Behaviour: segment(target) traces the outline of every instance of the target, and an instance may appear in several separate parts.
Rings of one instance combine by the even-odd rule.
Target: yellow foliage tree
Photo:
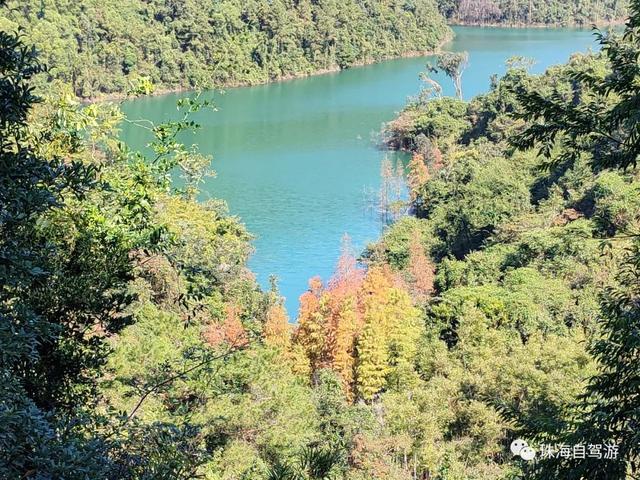
[[[311,281],[309,291],[301,297],[299,324],[296,330],[293,347],[303,352],[311,373],[321,368],[331,368],[341,377],[347,395],[351,398],[359,397],[368,400],[384,389],[390,378],[397,379],[408,377],[400,372],[411,371],[418,339],[422,331],[421,312],[414,307],[409,293],[398,284],[389,267],[372,266],[366,273],[355,268],[355,260],[344,256],[338,264],[338,270],[325,289],[317,278]]]
[[[295,332],[294,337],[295,344],[300,346],[305,353],[309,361],[310,366],[314,370],[320,367],[324,350],[325,340],[326,335],[325,330],[327,320],[322,312],[323,283],[319,277],[314,277],[309,282],[309,290],[300,296],[300,304],[298,318],[298,326]]]
[[[286,311],[284,307],[281,303],[275,303],[268,308],[266,320],[263,329],[263,333],[265,344],[285,351],[289,348],[291,337],[291,329]]]
[[[375,304],[369,307],[365,316],[365,323],[363,331],[358,341],[357,352],[357,390],[360,397],[366,400],[370,400],[384,387],[387,374],[389,370],[389,363],[387,343],[386,318],[383,305]]]
[[[435,267],[426,254],[422,242],[422,233],[416,229],[413,233],[409,247],[409,260],[407,270],[410,276],[410,283],[412,292],[416,298],[423,300],[432,294],[434,289]]]

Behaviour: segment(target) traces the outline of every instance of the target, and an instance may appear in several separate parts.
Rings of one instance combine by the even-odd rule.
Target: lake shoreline
[[[337,73],[354,68],[373,65],[395,59],[412,58],[433,55],[440,53],[443,47],[455,39],[455,34],[452,30],[441,42],[435,50],[426,50],[410,51],[397,55],[386,56],[382,58],[361,60],[346,68],[342,68],[338,65],[309,72],[303,72],[295,74],[290,74],[277,78],[256,82],[232,82],[224,85],[207,87],[202,89],[184,86],[168,88],[158,88],[145,97],[161,97],[166,95],[211,90],[224,91],[228,89],[243,88],[263,85],[283,83],[300,79]],[[596,28],[614,27],[624,25],[626,18],[614,21],[602,22],[590,26],[583,24],[572,24],[564,25],[535,23],[537,24],[518,23],[514,24],[498,23],[480,23],[448,21],[448,27],[510,29],[525,29],[530,28],[555,30],[567,28],[567,29],[590,30]],[[135,98],[122,93],[115,93],[80,99],[80,101],[85,104],[123,101]]]
[[[151,93],[143,96],[150,97],[159,97],[174,94],[212,90],[224,91],[228,89],[243,88],[263,85],[283,83],[295,80],[337,73],[342,71],[376,64],[396,59],[421,57],[437,54],[442,51],[442,47],[455,40],[455,34],[452,30],[441,42],[437,49],[431,50],[408,51],[398,55],[392,55],[377,59],[368,59],[357,62],[347,68],[343,68],[338,65],[309,72],[290,74],[278,78],[257,82],[232,82],[224,85],[207,87],[202,89],[187,87],[158,88]],[[599,23],[590,27],[583,24],[564,25],[546,24],[533,24],[519,23],[515,24],[495,23],[485,23],[447,22],[448,27],[468,27],[504,29],[524,29],[528,28],[556,30],[557,29],[570,28],[584,30],[589,30],[594,27],[613,27],[623,25],[627,20],[621,20]],[[81,103],[87,104],[124,101],[136,98],[122,93],[114,93],[87,98],[80,99]]]
[[[529,28],[538,29],[565,29],[591,30],[594,28],[601,28],[622,26],[626,23],[627,18],[614,20],[611,21],[588,24],[575,23],[562,25],[560,24],[554,24],[536,23],[530,24],[521,22],[510,24],[512,23],[484,23],[474,22],[452,21],[448,21],[447,24],[450,27],[471,27],[503,29],[525,29]]]
[[[446,36],[435,50],[422,50],[410,51],[397,55],[386,56],[378,59],[369,59],[360,61],[353,64],[346,68],[343,68],[338,65],[310,72],[294,74],[290,74],[274,79],[267,80],[260,82],[235,82],[219,86],[213,86],[200,89],[189,87],[160,88],[147,95],[143,95],[143,97],[160,97],[172,94],[212,90],[224,91],[228,89],[243,88],[263,85],[283,83],[295,80],[337,73],[353,68],[357,68],[377,64],[391,60],[406,58],[413,58],[425,56],[434,55],[442,51],[442,47],[452,41],[456,36],[452,33]],[[123,101],[135,98],[121,93],[116,93],[83,99],[79,100],[86,104]]]

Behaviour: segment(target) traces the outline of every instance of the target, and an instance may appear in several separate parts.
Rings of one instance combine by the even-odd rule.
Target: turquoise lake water
[[[204,185],[202,198],[214,197],[226,200],[231,213],[241,218],[255,237],[255,251],[249,265],[265,288],[270,275],[276,275],[291,318],[295,319],[299,295],[306,290],[308,278],[317,275],[329,278],[339,254],[342,235],[347,233],[358,251],[379,236],[382,228],[378,217],[371,209],[371,192],[378,190],[381,159],[394,154],[376,149],[376,140],[383,123],[392,120],[410,96],[416,95],[420,87],[419,72],[423,71],[428,57],[394,60],[335,73],[261,86],[232,89],[225,92],[208,92],[203,97],[215,100],[219,111],[199,113],[195,118],[203,127],[192,139],[203,153],[213,155],[213,168],[218,174]],[[585,30],[555,29],[508,29],[455,27],[456,38],[444,49],[469,52],[470,63],[463,80],[465,98],[488,90],[491,75],[504,73],[507,58],[517,55],[536,59],[532,72],[540,72],[549,66],[566,61],[573,52],[583,52],[595,47],[592,32]],[[128,101],[122,108],[132,118],[144,118],[158,121],[176,116],[176,100],[187,93]],[[126,127],[122,137],[132,148],[142,148],[148,139],[141,130]],[[441,78],[446,94],[453,94],[451,82]]]

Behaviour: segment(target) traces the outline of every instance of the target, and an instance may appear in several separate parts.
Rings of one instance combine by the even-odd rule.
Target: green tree
[[[599,69],[580,69],[570,74],[572,89],[570,94],[556,89],[551,95],[523,87],[515,89],[523,106],[522,117],[534,122],[514,139],[514,145],[524,149],[539,146],[541,154],[552,160],[551,165],[556,166],[575,163],[584,153],[589,152],[594,169],[635,167],[640,153],[640,128],[638,102],[639,48],[640,8],[638,2],[632,1],[630,7],[630,15],[623,34],[595,32],[602,49],[602,53],[611,69],[607,72]],[[557,145],[560,153],[555,154]]]
[[[469,59],[468,52],[446,52],[438,55],[436,65],[434,66],[429,66],[429,70],[435,73],[442,71],[452,80],[455,88],[456,97],[461,100],[463,99],[462,82],[462,77],[468,65]]]
[[[526,25],[550,25],[561,26],[603,24],[615,23],[624,17],[628,2],[624,0],[572,0],[568,1],[550,0],[437,0],[440,10],[450,22],[466,25],[490,25],[497,24],[521,26]]]
[[[363,62],[372,62],[416,51],[434,51],[451,34],[433,0],[392,0],[388,2],[333,1],[241,0],[188,0],[180,3],[161,0],[87,0],[81,4],[68,0],[53,2],[37,0],[8,0],[9,8],[0,19],[0,27],[14,29],[21,27],[42,52],[44,62],[54,67],[39,81],[42,87],[54,78],[69,83],[78,97],[90,98],[111,94],[123,95],[138,78],[148,78],[162,89],[219,87],[261,83],[332,69],[344,69]]]
[[[223,315],[226,307],[240,305],[235,324],[243,333],[247,318],[254,319],[246,336],[259,333],[257,318],[262,314],[262,294],[243,266],[249,250],[246,231],[214,201],[202,207],[191,200],[197,186],[197,174],[186,193],[172,187],[171,174],[176,168],[193,166],[188,157],[198,154],[175,140],[184,129],[196,127],[187,117],[204,104],[187,99],[180,106],[186,117],[152,127],[151,159],[122,149],[112,136],[122,116],[116,107],[96,105],[82,106],[67,96],[55,99],[54,88],[44,104],[33,94],[32,77],[41,71],[34,50],[24,46],[20,37],[0,31],[0,97],[4,106],[0,115],[0,413],[0,477],[5,478],[131,479],[156,478],[191,478],[211,456],[200,425],[181,417],[147,421],[138,413],[158,394],[173,393],[169,401],[183,402],[185,397],[173,389],[191,375],[211,375],[227,358],[226,352],[213,350],[201,337],[203,329]],[[126,333],[150,311],[165,327],[175,320],[178,344],[185,346],[171,361],[148,371],[143,378],[103,375],[114,363],[113,347],[127,342]],[[118,399],[103,383],[129,382],[129,403],[122,403],[125,417],[111,409]],[[184,324],[197,325],[187,331]]]
[[[34,50],[24,46],[20,37],[0,31],[0,96],[3,106],[0,116],[0,359],[0,421],[3,426],[0,436],[0,475],[6,478],[83,478],[89,471],[99,475],[107,468],[106,443],[90,433],[94,420],[87,410],[95,399],[95,382],[106,356],[105,336],[122,328],[128,322],[123,310],[128,301],[125,285],[131,274],[126,249],[121,239],[110,235],[89,219],[91,212],[80,210],[71,218],[67,205],[89,194],[95,184],[95,170],[78,162],[66,162],[63,158],[43,159],[34,152],[34,142],[27,129],[27,118],[37,99],[30,84],[32,77],[41,70]]]

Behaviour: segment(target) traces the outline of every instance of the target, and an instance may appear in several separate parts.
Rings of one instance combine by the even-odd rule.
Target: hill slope
[[[627,0],[572,0],[568,1],[552,0],[439,0],[439,6],[442,13],[450,23],[477,25],[492,24],[519,25],[587,26],[594,24],[605,24],[618,23],[624,19],[627,11]]]
[[[418,51],[433,51],[448,37],[449,31],[433,0],[417,0],[409,3],[398,0],[383,2],[360,0],[314,2],[310,0],[248,0],[190,0],[181,2],[161,0],[130,0],[122,2],[114,0],[62,1],[12,0],[0,21],[0,28],[12,30],[23,26],[28,37],[41,51],[41,61],[50,67],[49,79],[60,79],[72,85],[77,96],[86,98],[126,91],[130,79],[146,75],[161,89],[222,86],[259,83],[326,70],[332,70]]]

